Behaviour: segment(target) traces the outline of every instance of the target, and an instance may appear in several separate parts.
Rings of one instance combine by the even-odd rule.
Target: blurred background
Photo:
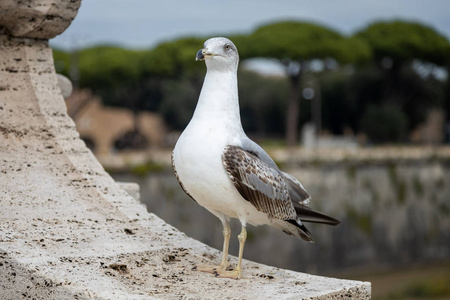
[[[218,249],[222,248],[222,227],[220,222],[183,193],[171,170],[170,155],[177,139],[193,114],[206,70],[204,63],[195,61],[195,55],[208,37],[225,36],[233,40],[240,52],[239,93],[243,126],[248,135],[265,148],[283,170],[297,176],[312,196],[312,207],[338,218],[342,223],[336,227],[312,224],[308,227],[316,239],[316,244],[308,244],[268,227],[249,227],[244,257],[262,263],[308,273],[372,281],[374,299],[450,299],[450,15],[450,1],[378,1],[370,3],[353,0],[343,3],[335,1],[183,1],[138,1],[98,0],[83,2],[77,17],[67,31],[51,41],[57,72],[69,77],[74,87],[72,95],[66,100],[70,116],[74,119],[81,137],[115,180],[137,182],[141,188],[141,200],[149,210],[187,234]],[[231,253],[237,255],[237,238],[231,240]],[[234,237],[240,232],[237,222],[232,227]]]

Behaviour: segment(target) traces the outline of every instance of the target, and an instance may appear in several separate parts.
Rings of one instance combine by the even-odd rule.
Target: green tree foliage
[[[83,87],[89,87],[95,90],[101,90],[137,82],[140,76],[140,69],[142,53],[138,51],[131,50],[110,46],[100,46],[81,50],[78,54],[78,66],[80,74],[80,85]]]
[[[339,71],[334,73],[323,74],[320,79],[321,84],[322,106],[322,127],[333,134],[342,135],[345,127],[356,129],[354,122],[356,116],[357,118],[356,109],[356,103],[348,96],[352,96],[348,83],[350,79],[349,75]]]
[[[261,27],[248,37],[246,48],[253,56],[260,57],[276,58],[284,64],[291,83],[291,90],[287,109],[286,132],[286,136],[288,145],[294,145],[298,142],[299,112],[299,105],[301,84],[300,81],[307,70],[309,61],[313,59],[321,59],[332,58],[338,61],[345,62],[360,62],[370,57],[370,49],[362,42],[356,38],[347,39],[337,32],[333,30],[323,26],[311,23],[288,21],[270,24]]]
[[[369,106],[393,106],[402,111],[407,118],[407,130],[412,130],[425,121],[426,113],[431,107],[438,108],[444,106],[445,98],[444,83],[434,78],[422,78],[409,64],[404,67],[399,78],[398,89],[394,96],[388,98],[384,97],[383,90],[385,72],[381,72],[374,64],[358,68],[351,72],[347,72],[340,70],[324,74],[320,77],[322,96],[323,127],[334,134],[342,134],[344,129],[349,127],[354,132],[363,132],[367,134],[361,126],[361,119],[365,119]]]
[[[238,47],[241,60],[256,57],[274,58],[284,64],[288,78],[264,77],[240,68],[239,79],[242,121],[245,128],[252,136],[278,137],[286,134],[286,130],[297,140],[300,120],[310,120],[311,101],[300,101],[302,88],[312,83],[322,100],[322,127],[335,134],[342,134],[345,128],[351,128],[355,132],[364,132],[375,142],[400,141],[406,137],[405,131],[414,129],[425,117],[430,107],[443,107],[450,115],[450,81],[444,82],[418,69],[425,67],[432,70],[440,65],[450,66],[448,40],[430,27],[418,23],[399,21],[374,23],[351,37],[345,37],[333,30],[313,23],[288,21],[269,24],[259,28],[249,35],[236,35],[228,36]],[[164,42],[149,50],[130,50],[112,46],[98,46],[70,53],[54,50],[55,66],[58,72],[70,76],[76,84],[79,73],[79,86],[89,88],[102,97],[105,104],[126,107],[134,111],[151,110],[161,112],[172,129],[182,130],[190,119],[196,104],[206,70],[205,65],[195,61],[195,55],[207,38],[189,37]],[[335,66],[320,72],[309,72],[316,61],[331,61],[335,61]],[[377,118],[386,119],[381,128],[377,129]],[[388,113],[389,108],[395,112]]]
[[[184,38],[173,41],[163,43],[150,50],[131,50],[113,46],[99,46],[81,50],[70,55],[60,51],[54,51],[54,57],[62,67],[61,72],[65,74],[69,74],[68,66],[71,60],[76,62],[78,66],[80,87],[87,87],[103,97],[105,104],[128,107],[134,110],[148,109],[156,110],[161,99],[161,79],[181,77],[190,72],[197,73],[201,70],[201,66],[195,63],[195,54],[202,44],[204,39],[194,38]]]
[[[284,116],[286,111],[289,86],[289,82],[286,78],[262,76],[254,72],[241,69],[238,74],[239,78],[239,94],[241,113],[241,119],[244,129],[250,134],[257,135],[260,137],[271,137],[282,138],[285,128]]]
[[[163,84],[163,100],[160,105],[159,110],[162,115],[171,129],[180,131],[185,128],[192,117],[194,110],[196,106],[201,86],[192,84],[192,81],[186,76],[179,78],[170,80],[166,80]]]
[[[375,143],[395,142],[400,142],[405,140],[407,131],[407,119],[402,110],[394,106],[387,105],[377,106],[371,105],[367,107],[367,111],[361,121],[361,127],[363,131],[367,133],[368,137]]]
[[[65,75],[65,76],[69,76],[69,70],[71,65],[71,61],[70,54],[64,51],[56,49],[53,49],[53,56],[55,67],[56,72]]]
[[[189,38],[184,38],[159,44],[154,50],[153,48],[151,59],[147,62],[146,67],[149,70],[155,70],[160,74],[169,77],[178,77],[185,73],[194,73],[203,72],[204,68],[201,64],[196,63],[195,56],[198,50],[203,47],[204,38],[198,38],[193,37]]]
[[[141,51],[125,49],[118,47],[105,45],[84,49],[78,52],[72,53],[78,65],[79,75],[79,86],[83,88],[90,88],[97,94],[101,96],[105,104],[109,105],[126,107],[136,111],[144,108],[144,95],[148,95],[148,84],[144,75],[144,64],[146,57],[151,55],[151,51]]]
[[[240,34],[240,35],[236,34],[234,35],[223,35],[230,39],[236,46],[239,52],[240,61],[242,61],[249,58],[253,58],[254,54],[252,50],[252,45],[249,39],[249,36]]]
[[[448,77],[445,84],[444,89],[444,104],[443,104],[445,115],[446,113],[447,120],[450,119],[450,78]],[[448,126],[446,129],[445,135],[446,134],[445,138],[447,143],[450,143],[450,129]],[[447,67],[447,71],[449,77],[450,75],[450,63]]]
[[[239,80],[239,93],[241,113],[241,117],[244,129],[250,134],[257,134],[258,136],[273,137],[281,137],[284,132],[284,114],[286,106],[288,81],[284,78],[270,78],[259,75],[253,72],[240,69],[238,74]],[[163,85],[163,99],[159,110],[173,130],[183,130],[191,119],[197,102],[202,84],[196,85],[192,83],[192,78],[184,76],[181,78],[165,81]],[[203,68],[205,73],[205,68],[204,64],[199,63]]]
[[[450,61],[450,45],[448,41],[445,37],[429,26],[416,22],[405,21],[395,20],[397,21],[379,22],[373,23],[355,35],[366,41],[372,49],[375,57],[379,60],[385,57],[389,57],[397,62],[410,61],[414,59],[419,59],[440,65],[444,65]]]
[[[375,22],[355,35],[366,41],[372,49],[377,67],[377,78],[369,85],[376,86],[372,93],[362,92],[357,96],[360,101],[366,101],[361,106],[367,107],[367,103],[389,105],[393,105],[399,108],[408,118],[408,129],[412,129],[425,119],[427,112],[431,107],[442,106],[445,101],[445,97],[442,83],[432,76],[425,76],[415,71],[413,63],[430,66],[443,65],[450,61],[450,44],[447,39],[432,28],[421,23],[397,20],[388,22]],[[359,81],[364,87],[363,76]],[[367,109],[363,114],[370,114]],[[359,73],[364,71],[359,69]]]
[[[273,58],[277,58],[281,61],[302,61],[316,59],[333,58],[339,61],[346,62],[353,62],[356,60],[363,60],[370,57],[370,49],[362,42],[355,38],[350,39],[350,41],[337,32],[327,27],[312,23],[292,21],[286,21],[265,25],[260,27],[252,34],[248,38],[248,42],[252,52],[253,56]]]
[[[196,105],[206,69],[204,64],[197,62],[195,58],[197,51],[203,47],[204,38],[193,37],[191,38],[185,38],[163,43],[159,45],[153,50],[153,56],[161,58],[154,61],[159,65],[161,69],[165,68],[164,77],[165,79],[162,88],[163,98],[159,110],[172,129],[177,130],[182,130],[188,123],[191,118]]]

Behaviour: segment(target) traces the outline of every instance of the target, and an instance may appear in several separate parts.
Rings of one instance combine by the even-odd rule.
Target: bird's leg
[[[238,263],[235,269],[231,271],[228,271],[224,269],[221,270],[217,270],[215,273],[216,277],[228,278],[237,279],[241,279],[242,277],[242,261],[244,246],[247,237],[247,233],[245,225],[243,225],[242,228],[241,232],[238,237],[239,243],[239,252]]]
[[[229,225],[227,221],[223,219],[222,224],[223,222],[223,238],[224,236],[223,250],[222,257],[220,265],[216,266],[217,265],[197,265],[192,269],[205,272],[214,273],[218,270],[225,270],[229,267],[228,260],[228,256],[229,242],[231,234],[231,230]]]
[[[224,240],[222,257],[221,264],[220,262],[221,269],[226,270],[229,265],[228,262],[228,257],[229,243],[231,234],[231,230],[229,225],[227,222],[223,224],[223,232]]]

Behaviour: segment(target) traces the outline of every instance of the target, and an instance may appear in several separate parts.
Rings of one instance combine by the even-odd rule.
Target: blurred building
[[[435,109],[429,111],[426,118],[425,122],[418,126],[416,129],[411,132],[410,137],[411,142],[419,144],[436,145],[442,144],[445,139],[445,133],[444,129],[445,125],[445,113],[441,110]]]
[[[77,129],[81,137],[95,154],[107,154],[125,148],[140,148],[159,147],[163,146],[164,141],[167,131],[165,123],[161,116],[152,112],[139,112],[136,116],[130,109],[103,106],[101,98],[92,94],[89,90],[84,89],[82,90],[75,90],[72,94],[66,101],[68,112],[76,124]],[[132,147],[127,147],[127,143]]]

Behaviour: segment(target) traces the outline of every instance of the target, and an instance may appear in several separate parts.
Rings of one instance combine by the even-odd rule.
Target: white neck
[[[207,124],[221,126],[226,126],[231,129],[243,131],[240,118],[238,94],[237,79],[237,73],[236,69],[232,70],[220,70],[213,68],[208,68],[203,85],[195,111],[191,122],[200,121],[201,119],[202,124]]]

